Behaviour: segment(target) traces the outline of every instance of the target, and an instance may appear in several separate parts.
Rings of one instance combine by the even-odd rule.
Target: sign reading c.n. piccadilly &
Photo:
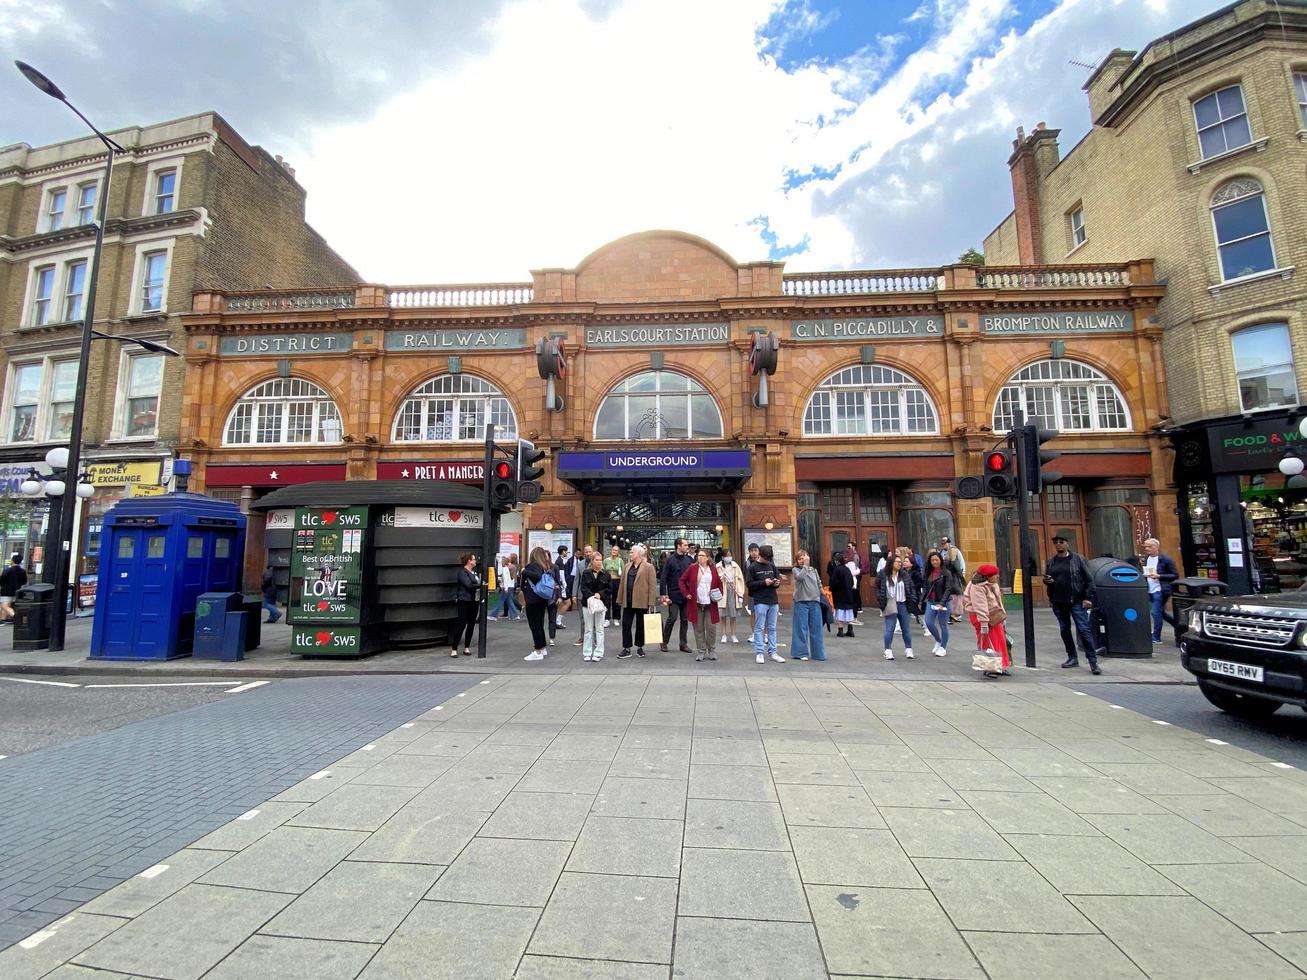
[[[943,317],[939,315],[924,315],[915,317],[882,317],[798,320],[791,321],[791,339],[798,341],[889,339],[901,337],[943,337],[944,329]]]

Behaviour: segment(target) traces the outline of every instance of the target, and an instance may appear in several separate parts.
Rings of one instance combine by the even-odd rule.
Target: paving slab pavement
[[[0,977],[128,975],[171,978],[250,976],[568,978],[920,977],[924,978],[1301,977],[1307,974],[1306,774],[1056,684],[873,681],[776,672],[740,677],[684,673],[492,675],[372,743],[394,751],[348,754],[350,776],[273,805],[264,821],[234,821],[167,859],[165,872],[127,881],[0,954]]]

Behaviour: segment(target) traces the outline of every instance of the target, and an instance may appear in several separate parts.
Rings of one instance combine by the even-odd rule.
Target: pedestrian
[[[855,580],[852,573],[840,556],[833,556],[827,568],[828,584],[831,592],[837,628],[836,637],[854,637],[855,614],[854,610],[857,603],[857,594]]]
[[[723,596],[723,584],[708,550],[700,547],[695,556],[695,563],[687,567],[677,583],[678,590],[685,600],[684,610],[694,630],[696,655],[696,662],[717,659],[715,650],[720,613],[718,603]]]
[[[613,544],[608,557],[603,560],[603,568],[609,575],[614,584],[620,579],[625,563],[621,556],[621,551],[618,545]],[[604,623],[605,629],[610,625],[616,625],[620,623],[621,615],[620,601],[615,587],[609,590],[609,605]]]
[[[1007,669],[1011,664],[1004,624],[1006,617],[1001,589],[998,583],[1000,571],[995,564],[982,564],[966,588],[963,597],[963,607],[969,614],[977,639],[977,648],[980,655],[998,659],[1000,670],[984,670],[985,676],[994,677],[1008,673]]]
[[[904,545],[901,550],[908,561],[907,567],[916,584],[919,593],[924,592],[925,584],[925,563],[923,557],[915,551],[910,545]],[[914,622],[921,630],[922,637],[932,636],[923,624],[922,617],[923,608],[915,605],[911,611]]]
[[[844,551],[844,562],[853,579],[853,601],[854,599],[852,625],[863,625],[859,617],[862,607],[860,586],[863,569],[862,561],[854,545],[849,542]]]
[[[744,572],[734,561],[729,549],[724,549],[716,566],[722,585],[723,596],[719,603],[721,611],[720,615],[725,619],[727,626],[722,630],[723,642],[740,643],[737,633],[737,620],[746,595]]]
[[[480,615],[481,577],[475,572],[478,559],[475,554],[469,552],[461,555],[455,591],[457,617],[451,636],[451,657],[458,657],[461,636],[464,656],[471,656],[470,643]]]
[[[679,587],[680,578],[694,562],[694,558],[689,554],[689,542],[683,538],[677,538],[672,552],[664,562],[659,578],[660,602],[666,609],[667,615],[663,625],[661,651],[667,653],[674,623],[679,619],[679,651],[689,653],[688,634],[689,622],[686,618],[686,600]]]
[[[600,551],[591,551],[590,566],[582,575],[578,593],[581,605],[583,625],[583,661],[589,662],[602,660],[604,653],[604,627],[614,582],[604,567],[604,559]]]
[[[575,582],[577,578],[577,564],[575,556],[570,555],[568,546],[560,545],[557,549],[557,557],[554,563],[555,576],[559,583],[559,597],[551,614],[554,620],[550,635],[552,641],[557,629],[567,629],[563,616],[572,609],[575,603]]]
[[[774,662],[783,663],[788,659],[778,654],[777,639],[778,587],[784,580],[774,562],[774,551],[771,545],[760,545],[758,560],[750,566],[746,586],[753,600],[753,642],[756,662],[760,664],[765,662],[764,652],[768,653]]]
[[[626,659],[632,656],[632,645],[638,657],[645,658],[645,641],[644,616],[657,602],[657,582],[652,566],[647,559],[647,547],[642,544],[634,544],[629,551],[630,559],[623,571],[618,588],[622,613],[622,649],[617,659]]]
[[[516,592],[520,585],[518,565],[518,556],[514,553],[506,556],[503,562],[499,578],[500,591],[502,598],[498,619],[518,620],[522,613],[516,602]]]
[[[817,570],[811,566],[809,552],[801,549],[796,553],[793,571],[793,619],[790,652],[792,659],[803,661],[825,661],[822,609],[821,610],[822,584]]]
[[[745,604],[750,618],[750,632],[752,632],[753,604],[751,595],[748,591],[749,574],[751,565],[760,560],[760,545],[756,543],[750,543],[747,548],[745,561],[742,569],[746,590]]]
[[[11,559],[11,564],[0,576],[0,621],[12,623],[13,611],[12,606],[13,596],[27,581],[26,573],[21,567],[21,557],[16,553]],[[269,564],[263,573],[261,586],[263,611],[269,615],[264,622],[270,624],[278,622],[281,614],[277,605],[277,590],[273,568]],[[16,576],[10,577],[16,570],[21,579]]]
[[[919,606],[920,590],[912,573],[910,559],[901,554],[895,554],[882,572],[877,576],[876,585],[877,602],[885,619],[883,638],[884,642],[884,660],[894,660],[892,644],[896,624],[902,633],[906,659],[914,659],[911,629],[911,610]]]
[[[554,565],[547,550],[541,546],[530,550],[529,560],[520,575],[524,596],[525,612],[532,636],[533,650],[523,659],[529,661],[541,661],[547,656],[550,639],[546,637],[546,617],[550,617],[551,622],[558,586]]]
[[[951,541],[950,536],[942,536],[939,543],[939,551],[944,558],[945,564],[951,566],[958,583],[966,583],[966,564],[964,555]],[[961,586],[958,595],[954,597],[950,617],[950,622],[958,623],[962,621]]]
[[[1152,642],[1156,644],[1161,643],[1162,626],[1164,621],[1174,626],[1176,621],[1173,616],[1166,612],[1166,601],[1171,593],[1171,584],[1179,577],[1177,565],[1173,559],[1161,552],[1161,541],[1155,538],[1149,538],[1144,543],[1145,553],[1143,568],[1148,585],[1151,610],[1152,630]]]
[[[1046,562],[1043,581],[1048,591],[1049,600],[1058,623],[1067,658],[1061,667],[1073,668],[1079,665],[1072,633],[1073,626],[1094,675],[1102,674],[1098,661],[1096,642],[1091,633],[1088,614],[1094,600],[1094,589],[1087,561],[1080,555],[1070,550],[1068,539],[1060,534],[1051,538],[1056,552]]]
[[[953,601],[961,595],[962,587],[953,567],[939,551],[933,550],[926,556],[927,577],[923,594],[923,603],[925,607],[925,624],[935,642],[932,652],[938,657],[946,656],[949,639],[949,626]]]
[[[574,560],[570,566],[572,577],[568,587],[569,595],[573,596],[572,607],[578,614],[580,633],[572,645],[582,646],[584,642],[585,616],[584,600],[580,593],[580,582],[585,573],[590,567],[595,550],[591,545],[586,544],[579,555],[574,556]]]

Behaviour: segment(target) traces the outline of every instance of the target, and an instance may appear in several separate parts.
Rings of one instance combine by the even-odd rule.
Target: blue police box
[[[247,520],[236,504],[185,491],[149,497],[120,500],[105,516],[90,659],[167,660],[191,654],[197,600],[203,592],[241,592]]]

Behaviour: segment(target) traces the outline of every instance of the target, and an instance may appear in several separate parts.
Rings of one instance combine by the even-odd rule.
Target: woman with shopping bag
[[[973,657],[972,667],[990,678],[1008,674],[1010,659],[1007,652],[1007,640],[1003,624],[1006,618],[1002,594],[998,582],[1000,571],[995,564],[985,564],[980,566],[963,593],[963,609],[968,615],[977,635],[977,652]]]
[[[622,648],[617,659],[629,659],[632,655],[632,645],[640,658],[645,657],[644,644],[647,631],[652,628],[655,636],[661,636],[661,615],[656,612],[649,612],[658,601],[658,588],[657,577],[647,555],[647,548],[640,543],[630,548],[630,560],[623,570],[618,582],[618,600],[622,608]]]

